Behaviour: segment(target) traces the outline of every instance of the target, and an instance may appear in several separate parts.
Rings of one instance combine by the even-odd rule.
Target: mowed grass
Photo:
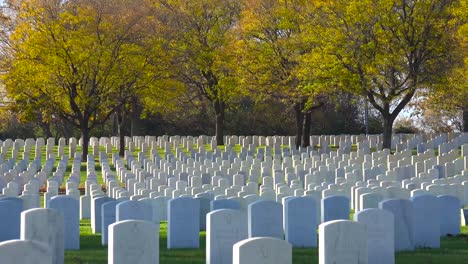
[[[448,263],[452,264],[457,263],[464,264],[468,263],[468,227],[462,227],[462,234],[454,237],[445,237],[441,239],[441,249],[421,249],[411,252],[402,252],[396,254],[396,263],[401,264],[431,264]],[[101,246],[101,234],[92,234],[91,228],[89,220],[82,220],[80,224],[80,236],[81,249],[77,251],[66,251],[65,256],[65,263],[82,264],[102,264],[107,263],[107,246]],[[160,263],[165,264],[180,264],[205,263],[205,243],[206,241],[205,232],[200,232],[200,249],[167,249],[167,223],[163,222],[160,226],[160,237],[159,241],[160,255]],[[318,263],[318,248],[307,248],[303,249],[295,248],[293,251],[293,264]]]

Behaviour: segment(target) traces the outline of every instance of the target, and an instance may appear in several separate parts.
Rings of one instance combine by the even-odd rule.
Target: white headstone
[[[368,263],[395,264],[394,237],[394,218],[393,214],[387,211],[373,208],[374,209],[366,209],[359,212],[354,215],[354,220],[367,226],[367,230],[368,259]]]
[[[20,238],[23,240],[32,240],[44,243],[50,247],[52,251],[52,263],[57,264],[64,264],[64,248],[65,244],[64,239],[64,219],[63,214],[56,210],[53,209],[37,208],[21,212],[21,231]]]
[[[30,240],[9,240],[0,243],[0,263],[17,264],[52,264],[52,251],[50,247],[46,244],[41,242]]]
[[[125,220],[109,225],[108,252],[108,264],[118,264],[141,263],[150,263],[159,264],[159,225],[150,222],[138,220]]]
[[[247,232],[247,225],[245,216],[238,210],[228,209],[221,209],[208,213],[206,217],[207,221],[206,240],[206,264],[232,264],[232,252],[234,244],[248,237]]]
[[[350,263],[361,264],[368,264],[367,238],[367,229],[365,225],[360,223],[354,222],[347,220],[334,220],[323,223],[319,225],[319,264],[346,264]]]
[[[292,264],[292,246],[286,241],[275,238],[267,237],[256,237],[243,240],[235,244],[233,248],[233,264]]]

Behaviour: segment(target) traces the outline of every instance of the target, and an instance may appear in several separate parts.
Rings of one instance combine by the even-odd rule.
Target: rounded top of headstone
[[[241,248],[246,246],[250,246],[254,244],[262,244],[267,246],[265,247],[270,247],[273,245],[278,245],[282,247],[286,247],[290,249],[292,249],[292,245],[288,242],[284,240],[276,238],[270,237],[255,237],[251,238],[245,239],[235,244],[234,245],[235,248]]]
[[[296,197],[291,196],[283,198],[284,200],[284,205],[298,205],[306,203],[307,204],[314,204],[314,206],[316,202],[315,201],[312,197],[308,196]]]
[[[319,227],[320,231],[321,230],[329,226],[338,225],[344,226],[344,228],[348,228],[347,227],[351,228],[354,226],[364,226],[363,224],[356,222],[348,220],[331,220],[333,221],[328,221],[320,224]]]
[[[259,200],[252,203],[250,203],[248,207],[250,208],[268,206],[281,207],[283,206],[279,203],[274,201],[268,200]]]
[[[225,208],[221,209],[217,209],[212,211],[207,214],[207,218],[211,216],[212,215],[226,215],[241,214],[240,210],[232,209],[228,209]]]
[[[407,199],[400,199],[397,198],[393,199],[387,199],[380,202],[379,203],[379,208],[382,208],[382,206],[388,206],[403,205],[407,204],[405,205],[411,204],[411,201]]]
[[[359,218],[363,216],[371,217],[372,216],[377,216],[381,215],[386,217],[384,218],[394,218],[393,214],[389,211],[381,209],[375,208],[369,208],[362,210],[354,214],[354,217],[353,217],[355,221],[358,221]]]
[[[75,203],[79,204],[79,201],[75,198],[73,196],[67,195],[59,195],[52,197],[49,202],[48,205],[52,205],[56,203]]]
[[[143,228],[152,228],[155,226],[157,226],[153,223],[148,221],[142,220],[135,220],[131,219],[133,220],[124,220],[116,222],[110,225],[109,224],[109,229],[122,228],[130,226],[139,226]]]
[[[349,198],[345,196],[337,195],[332,195],[330,196],[329,196],[325,198],[323,198],[323,200],[330,201],[348,201],[349,203]]]
[[[21,198],[15,197],[2,197],[4,198],[0,198],[0,202],[8,202],[12,201],[17,203],[21,203],[22,204],[23,202]]]
[[[23,240],[15,239],[13,240],[8,240],[0,243],[0,252],[4,253],[11,252],[23,252],[23,256],[18,256],[18,254],[1,254],[2,263],[25,263],[21,261],[33,261],[33,258],[40,258],[44,263],[48,263],[48,259],[50,259],[50,263],[52,263],[52,249],[46,244],[38,241],[30,240]]]
[[[422,194],[415,196],[411,197],[410,200],[414,202],[415,201],[422,201],[433,200],[437,199],[437,197],[429,193],[424,193],[426,194]]]

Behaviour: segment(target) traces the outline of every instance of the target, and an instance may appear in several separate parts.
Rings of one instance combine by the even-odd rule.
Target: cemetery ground
[[[462,234],[454,237],[446,237],[441,239],[441,249],[420,249],[410,252],[404,252],[396,253],[396,263],[401,264],[418,264],[445,263],[456,264],[468,263],[468,226],[462,227]],[[65,252],[65,263],[82,264],[102,264],[107,263],[107,247],[101,246],[101,234],[92,234],[90,224],[90,220],[82,220],[80,224],[80,243],[81,249],[77,251],[73,251],[69,250]],[[160,263],[171,264],[205,263],[205,232],[200,232],[200,249],[174,249],[168,250],[166,246],[167,231],[165,221],[160,224]],[[293,248],[293,264],[318,263],[318,248]]]
[[[405,263],[409,264],[452,263],[468,263],[468,226],[461,227],[461,234],[457,236],[441,238],[441,245],[440,249],[419,249],[409,252],[397,252],[395,255],[395,263],[401,264]],[[65,263],[82,264],[92,264],[107,263],[107,246],[101,246],[101,234],[93,234],[91,230],[90,219],[80,220],[80,250],[67,250],[65,253]],[[200,249],[167,249],[167,222],[161,222],[160,227],[159,243],[160,253],[160,263],[169,264],[198,263],[205,263],[205,231],[200,232]],[[318,263],[318,248],[293,248],[293,264],[310,263]],[[82,162],[81,179],[80,189],[84,192],[83,188],[83,184],[86,179],[86,162]],[[96,172],[100,174],[100,166],[96,156]],[[98,175],[98,183],[103,185],[102,179],[101,175]],[[45,150],[44,148],[42,160],[45,161]],[[67,173],[70,173],[71,166],[67,166]],[[41,194],[41,207],[43,204],[43,197]],[[61,192],[64,192],[64,186],[61,186]],[[349,219],[353,219],[353,210]],[[30,151],[34,153],[34,148]],[[205,146],[208,150],[209,145]],[[138,152],[136,149],[134,155]],[[113,152],[117,152],[116,148]],[[80,151],[79,146],[77,151]],[[58,150],[54,149],[55,153]]]

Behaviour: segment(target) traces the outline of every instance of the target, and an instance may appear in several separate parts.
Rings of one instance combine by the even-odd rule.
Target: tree
[[[426,107],[424,105],[430,101],[425,99],[418,107],[415,111],[413,115],[417,117],[419,122],[418,123],[423,131],[434,133],[447,133],[457,131],[462,131],[462,124],[460,116],[458,111],[454,112],[450,110],[448,112],[444,109],[430,106]]]
[[[256,0],[254,1],[244,1],[244,7],[239,25],[240,39],[238,45],[241,61],[242,84],[249,89],[261,100],[275,99],[292,106],[295,114],[296,128],[296,147],[302,146],[306,147],[310,145],[309,139],[311,126],[311,112],[323,105],[323,90],[313,89],[303,89],[304,84],[298,73],[298,69],[302,66],[300,62],[300,56],[311,49],[304,40],[303,32],[306,26],[305,22],[308,14],[308,1],[300,0],[287,1],[279,0]]]
[[[162,35],[166,42],[166,53],[172,57],[168,64],[171,78],[183,84],[189,94],[195,93],[210,102],[215,113],[216,123],[216,139],[218,145],[223,145],[224,127],[224,121],[226,108],[237,95],[234,57],[231,45],[233,41],[233,28],[237,22],[240,9],[239,0],[202,0],[198,1],[176,0],[172,1],[166,0],[158,0],[154,5],[154,18],[157,25],[162,27]]]
[[[27,101],[44,108],[66,120],[80,130],[83,142],[82,157],[86,160],[91,130],[102,124],[133,95],[135,88],[148,81],[144,78],[153,76],[146,71],[148,62],[139,42],[145,35],[143,30],[145,23],[143,1],[103,0],[58,1],[48,0],[32,0],[23,2],[18,11],[18,24],[11,37],[12,53],[5,66],[6,72],[4,78],[9,97],[16,101]]]
[[[431,88],[444,82],[447,74],[451,67],[451,62],[456,51],[456,43],[454,39],[454,27],[451,21],[451,9],[454,1],[448,0],[435,1],[431,0],[358,0],[336,1],[315,1],[316,15],[312,20],[311,37],[321,52],[314,52],[309,55],[310,61],[322,63],[323,70],[319,73],[329,77],[330,82],[343,88],[367,97],[372,106],[380,112],[384,121],[383,148],[390,148],[393,123],[397,116],[412,99],[417,90]]]
[[[468,0],[460,0],[458,4],[454,6],[453,11],[454,16],[452,21],[458,28],[454,35],[456,39],[456,57],[452,61],[452,66],[446,82],[432,89],[428,89],[423,91],[420,96],[420,100],[414,104],[419,113],[431,124],[431,128],[436,131],[453,131],[454,126],[463,132],[468,132],[468,67],[468,13],[465,11],[468,10]]]
[[[4,0],[0,2],[0,59],[4,59],[8,57],[10,53],[10,47],[9,36],[16,26],[16,11],[19,3],[15,0]]]
[[[359,100],[360,98],[352,94],[343,92],[339,93],[338,92],[331,95],[325,104],[319,109],[312,114],[312,122],[315,124],[312,128],[311,133],[317,135],[325,134],[328,135],[353,134],[360,134],[365,127],[364,120],[361,120],[362,112],[359,106]]]
[[[420,130],[415,123],[414,119],[408,116],[404,117],[399,117],[399,118],[395,120],[394,127],[395,133],[406,134],[415,134],[420,133]]]
[[[462,132],[468,132],[468,56],[468,12],[466,11],[468,8],[468,0],[460,0],[459,4],[454,11],[457,23],[459,26],[456,37],[459,45],[459,62],[453,70],[449,78],[449,83],[452,89],[443,89],[443,91],[452,90],[451,94],[453,99],[449,105],[452,105],[459,109],[462,113],[462,124],[463,122]]]

